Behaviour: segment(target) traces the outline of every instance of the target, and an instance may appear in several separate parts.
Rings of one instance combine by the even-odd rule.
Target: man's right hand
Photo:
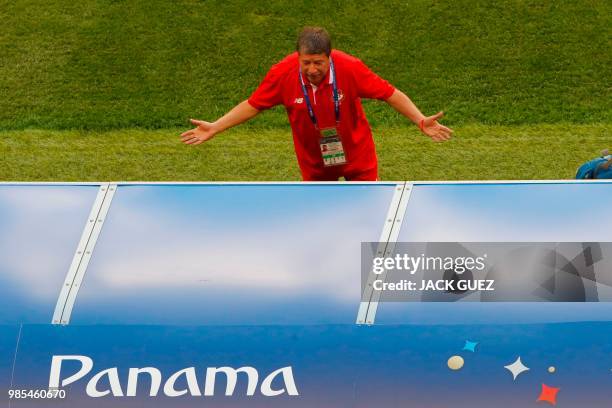
[[[191,123],[197,126],[196,128],[185,132],[181,134],[181,141],[186,144],[193,145],[198,145],[210,139],[216,135],[232,127],[242,123],[256,116],[259,112],[259,110],[250,105],[247,99],[236,106],[226,114],[213,123],[194,119],[190,119]]]
[[[202,121],[200,120],[190,119],[191,123],[197,126],[196,128],[192,129],[181,134],[181,140],[184,144],[193,145],[197,145],[202,143],[210,139],[215,136],[219,132],[213,123]]]

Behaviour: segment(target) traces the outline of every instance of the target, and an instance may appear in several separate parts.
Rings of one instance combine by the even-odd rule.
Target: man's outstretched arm
[[[191,123],[197,126],[197,127],[181,134],[181,141],[186,144],[197,145],[212,138],[217,134],[222,132],[230,128],[245,122],[256,116],[260,111],[251,105],[245,100],[236,106],[221,118],[214,122],[208,122],[199,120],[191,119]]]
[[[444,114],[440,112],[435,115],[427,117],[423,115],[413,102],[409,98],[409,97],[399,90],[397,88],[392,95],[385,101],[397,111],[419,126],[422,132],[429,136],[435,141],[444,141],[450,139],[453,131],[437,122]]]

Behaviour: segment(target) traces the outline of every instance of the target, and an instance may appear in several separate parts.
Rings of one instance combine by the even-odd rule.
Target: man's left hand
[[[444,116],[444,112],[440,112],[432,116],[426,117],[419,123],[420,130],[427,135],[433,139],[431,140],[438,142],[445,141],[450,139],[453,132],[450,128],[443,126],[436,121]]]

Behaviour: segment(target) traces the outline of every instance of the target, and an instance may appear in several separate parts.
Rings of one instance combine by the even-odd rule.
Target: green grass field
[[[366,102],[366,111],[373,126],[379,154],[381,178],[388,180],[525,179],[570,179],[580,163],[596,156],[602,148],[611,147],[612,5],[605,0],[577,1],[378,1],[364,4],[346,1],[299,2],[201,1],[62,1],[0,0],[0,180],[300,180],[284,110],[276,109],[195,149],[180,145],[177,135],[188,126],[188,117],[213,120],[252,92],[271,64],[293,50],[297,31],[304,25],[323,25],[331,32],[336,47],[360,57],[375,71],[406,92],[425,113],[448,112],[444,123],[456,129],[454,140],[440,145],[430,142],[382,102]],[[271,146],[279,146],[280,155],[269,155]]]
[[[0,169],[0,178],[4,180],[129,181],[171,180],[184,181],[211,180],[298,180],[300,176],[288,130],[265,129],[255,130],[238,128],[218,136],[205,146],[194,148],[177,143],[179,129],[142,130],[136,129],[99,132],[76,130],[55,131],[51,130],[17,131],[5,132],[0,154],[5,162]],[[468,125],[457,127],[457,137],[446,143],[434,143],[414,129],[388,127],[375,129],[382,180],[459,180],[482,179],[548,179],[571,178],[583,158],[593,156],[600,146],[610,144],[609,127],[602,125],[563,125],[510,126]],[[279,149],[277,155],[265,154],[272,149]]]

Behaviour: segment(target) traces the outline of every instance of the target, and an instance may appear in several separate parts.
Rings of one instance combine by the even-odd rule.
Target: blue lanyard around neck
[[[330,75],[332,75],[332,85],[333,93],[334,107],[336,122],[338,124],[340,120],[340,104],[336,80],[336,75],[334,67],[333,61],[330,56]],[[308,110],[309,116],[314,126],[318,128],[316,116],[308,94],[308,92],[303,79],[300,67],[298,65],[298,74],[304,97]]]

